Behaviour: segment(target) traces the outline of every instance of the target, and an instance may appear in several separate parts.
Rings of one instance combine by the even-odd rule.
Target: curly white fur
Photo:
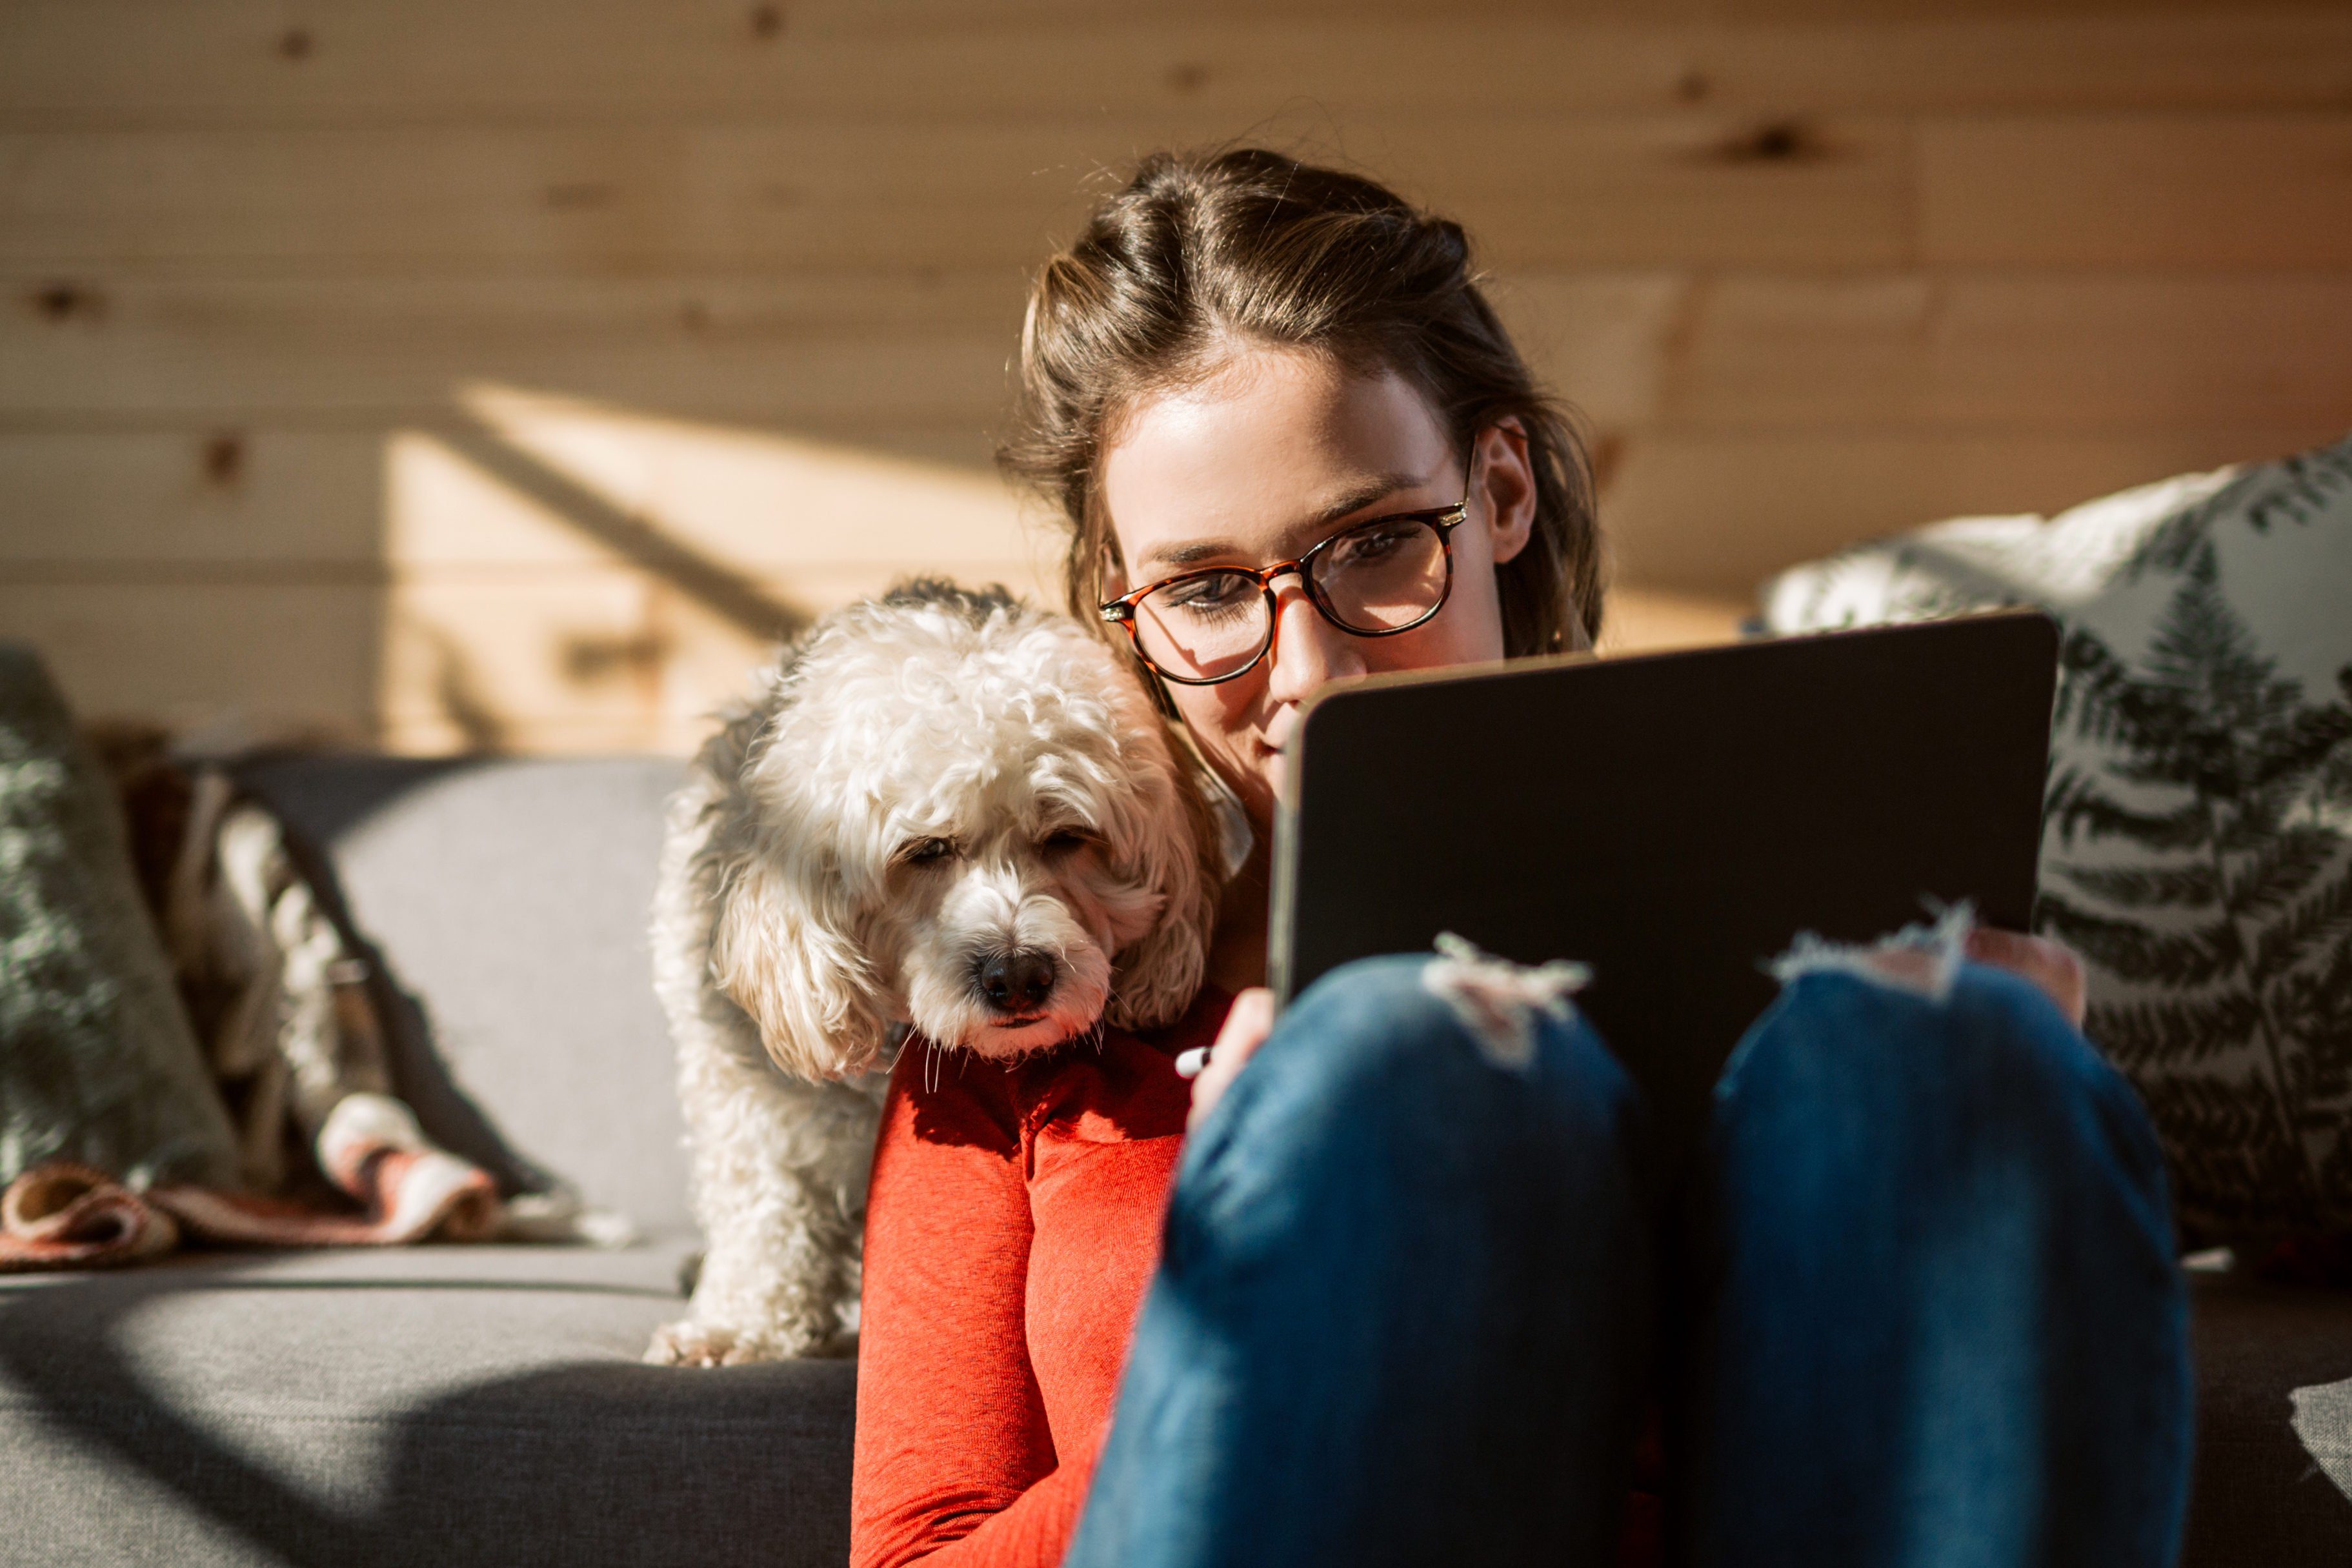
[[[855,1341],[866,1177],[890,1054],[909,1031],[937,1045],[1002,1059],[1060,1045],[1098,1025],[1145,1027],[1178,1016],[1200,984],[1215,894],[1201,799],[1137,679],[1079,626],[1006,596],[920,582],[831,615],[791,649],[702,752],[669,810],[654,919],[655,974],[678,1052],[679,1089],[693,1149],[693,1200],[708,1248],[688,1317],[657,1331],[647,1360],[708,1365],[845,1349]]]

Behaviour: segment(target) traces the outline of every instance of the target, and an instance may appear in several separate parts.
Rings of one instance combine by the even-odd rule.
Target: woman
[[[1530,973],[1402,956],[1336,971],[1274,1026],[1265,991],[1265,857],[1284,742],[1306,697],[1328,679],[1583,647],[1601,617],[1598,551],[1582,457],[1477,290],[1462,232],[1360,178],[1248,151],[1149,161],[1035,281],[1022,355],[1023,424],[1008,465],[1054,500],[1070,524],[1070,608],[1114,620],[1256,836],[1223,905],[1205,994],[1171,1029],[996,1069],[895,1079],[872,1184],[854,1512],[854,1561],[1084,1564],[1604,1562],[1615,1552],[1642,1411],[1662,1413],[1666,1545],[1678,1561],[1877,1564],[2168,1562],[2178,1543],[2188,1453],[2185,1314],[2154,1138],[2132,1094],[2079,1036],[2080,971],[2044,943],[1949,929],[1805,966],[1732,1055],[1691,1170],[1648,1170],[1644,1108],[1602,1044]],[[1534,1028],[1534,1060],[1498,1066],[1459,1002],[1465,986]],[[1214,1033],[1213,1058],[1188,1094],[1172,1058]]]

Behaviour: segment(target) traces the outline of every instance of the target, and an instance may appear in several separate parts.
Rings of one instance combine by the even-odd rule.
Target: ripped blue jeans
[[[1664,1414],[1665,1558],[1679,1564],[2162,1566],[2178,1555],[2191,1444],[2186,1313],[2157,1144],[2137,1097],[2036,988],[1958,956],[1906,985],[1812,950],[1783,964],[1784,991],[1741,1040],[1720,1078],[1696,1163],[1670,1186],[1646,1167],[1645,1112],[1627,1076],[1574,1010],[1564,969],[1517,988],[1465,957],[1367,960],[1329,974],[1300,997],[1185,1150],[1111,1431],[1068,1563],[1075,1568],[1198,1568],[1210,1564],[1612,1563],[1637,1428],[1646,1409]]]

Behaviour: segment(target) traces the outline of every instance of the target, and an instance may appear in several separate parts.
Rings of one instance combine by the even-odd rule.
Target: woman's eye
[[[1361,531],[1344,537],[1334,545],[1335,564],[1348,565],[1367,563],[1383,559],[1403,547],[1413,535],[1417,525],[1410,522],[1370,524]]]
[[[1236,574],[1223,574],[1175,584],[1160,596],[1171,608],[1197,615],[1223,613],[1248,601],[1255,595],[1255,583]]]
[[[910,841],[900,847],[896,857],[901,863],[919,866],[937,863],[953,855],[956,849],[951,840],[940,837],[928,837]]]

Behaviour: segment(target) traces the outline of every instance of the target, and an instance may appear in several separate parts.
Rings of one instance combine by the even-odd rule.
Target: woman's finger
[[[1274,994],[1265,988],[1250,988],[1237,994],[1204,1066],[1193,1082],[1187,1128],[1197,1127],[1271,1031],[1275,1016]]]
[[[2037,984],[2048,994],[2072,1023],[2079,1027],[2084,1020],[2086,1003],[2084,972],[2080,958],[2062,943],[2048,939],[1989,928],[1972,929],[1967,942],[1967,953],[1972,960],[2009,970]]]

